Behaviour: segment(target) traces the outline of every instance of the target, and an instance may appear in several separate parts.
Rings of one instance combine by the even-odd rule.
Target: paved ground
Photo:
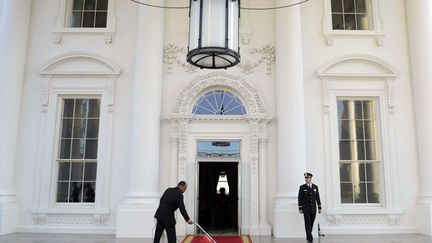
[[[116,239],[114,235],[95,235],[73,234],[10,234],[8,235],[0,236],[0,243],[77,243],[152,243],[152,239]],[[394,243],[432,243],[432,237],[414,234],[405,234],[403,235],[328,235],[319,239],[315,239],[315,243]],[[253,243],[305,243],[305,239],[277,239],[269,237],[252,237]],[[166,243],[166,241],[161,241],[161,243]],[[182,242],[180,238],[178,242]]]

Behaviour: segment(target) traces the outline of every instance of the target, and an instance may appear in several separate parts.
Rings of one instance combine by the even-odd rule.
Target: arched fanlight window
[[[241,100],[230,92],[221,90],[215,90],[207,93],[200,97],[196,102],[193,109],[192,113],[198,115],[242,115],[246,114],[246,110]]]

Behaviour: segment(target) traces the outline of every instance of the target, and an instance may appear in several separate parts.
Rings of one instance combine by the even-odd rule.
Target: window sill
[[[110,211],[109,208],[95,208],[94,204],[90,205],[88,204],[79,206],[77,205],[71,205],[73,206],[65,205],[60,205],[56,204],[55,207],[51,208],[35,208],[30,211],[34,214],[93,214],[109,214]]]
[[[336,209],[327,209],[326,212],[327,215],[400,215],[404,213],[404,210],[399,208],[385,208],[378,206],[373,206],[365,205],[367,206],[359,205],[357,206],[353,206]]]
[[[383,40],[386,34],[382,31],[370,30],[325,30],[323,34],[324,37],[328,46],[332,46],[335,38],[372,38],[376,40],[377,47],[378,46],[383,46],[384,42]]]
[[[100,35],[105,37],[105,42],[106,44],[110,44],[112,43],[112,39],[114,32],[114,28],[106,27],[108,28],[64,28],[54,29],[53,32],[54,36],[55,34],[55,38],[54,43],[58,44],[62,42],[65,35],[73,36],[84,35]]]

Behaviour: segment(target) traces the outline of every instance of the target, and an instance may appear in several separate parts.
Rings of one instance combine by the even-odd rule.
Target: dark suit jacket
[[[183,200],[183,194],[177,186],[173,188],[168,188],[161,197],[159,206],[156,212],[154,217],[159,220],[167,224],[175,225],[176,223],[174,213],[178,208],[186,221],[189,221],[190,219],[186,211],[185,206]]]
[[[307,184],[302,184],[299,189],[298,200],[298,204],[299,210],[303,210],[304,213],[311,213],[315,214],[317,205],[318,205],[318,209],[321,209],[321,203],[319,193],[318,186],[314,184],[312,184],[312,188],[308,188]]]

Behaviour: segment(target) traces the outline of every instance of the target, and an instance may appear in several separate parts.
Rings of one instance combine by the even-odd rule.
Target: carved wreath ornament
[[[249,53],[254,56],[259,56],[254,61],[248,60],[240,61],[242,62],[238,65],[233,68],[239,68],[244,74],[248,75],[253,73],[255,69],[265,63],[266,67],[266,74],[271,75],[273,67],[275,63],[275,48],[269,44],[259,48],[255,48],[249,49]],[[167,73],[172,74],[173,65],[177,65],[183,68],[186,72],[191,74],[197,72],[198,68],[190,64],[185,61],[185,56],[187,52],[187,48],[178,46],[174,44],[168,44],[164,49],[164,63],[167,64]]]

